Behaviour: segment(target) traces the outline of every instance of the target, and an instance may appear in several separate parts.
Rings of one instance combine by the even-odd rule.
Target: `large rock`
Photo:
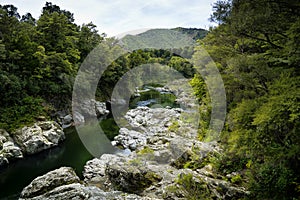
[[[84,118],[96,117],[100,117],[105,115],[109,113],[109,112],[106,108],[106,103],[104,102],[99,102],[93,99],[88,100],[84,101],[80,107],[80,111],[78,111],[86,117]]]
[[[80,106],[77,106],[76,110],[73,110],[73,114],[66,114],[62,115],[63,111],[60,112],[59,119],[60,123],[64,129],[74,125],[78,125],[83,124],[90,118],[96,117],[98,118],[106,116],[110,112],[107,108],[105,102],[101,102],[91,99],[90,100],[86,100],[82,102]]]
[[[122,155],[104,154],[99,158],[95,158],[91,160],[90,160],[85,164],[83,173],[84,181],[90,184],[95,184],[100,187],[102,188],[106,188],[106,186],[104,182],[106,181],[108,177],[106,175],[106,170],[108,163],[112,162],[116,163],[119,162],[123,162],[123,161],[125,158],[126,157]]]
[[[72,168],[68,167],[61,167],[61,168],[51,171],[44,175],[36,178],[26,187],[22,190],[21,194],[21,198],[30,198],[42,195],[52,190],[57,187],[73,183],[79,183],[80,180]]]
[[[55,200],[76,199],[106,199],[106,197],[105,192],[104,192],[98,188],[93,186],[85,186],[79,183],[70,183],[72,184],[63,185],[56,187],[51,190],[39,195],[31,197],[27,197],[21,196],[20,200],[24,199],[37,200],[45,199],[50,200]]]
[[[108,191],[106,192],[95,186],[87,185],[82,184],[72,168],[66,167],[61,167],[61,168],[51,171],[42,176],[38,177],[31,182],[28,186],[24,188],[19,199],[22,200],[39,200],[41,199],[54,200],[75,199],[94,200],[150,200],[154,198],[143,197],[133,194],[127,194],[123,192],[119,191]],[[93,159],[86,164],[102,168],[102,164],[99,164],[100,159]],[[108,162],[115,156],[106,154],[103,158],[102,162]],[[87,169],[87,173],[91,173],[93,170]],[[95,173],[101,176],[102,172],[98,173]]]
[[[108,154],[104,154],[99,158],[95,158],[87,162],[84,167],[84,171],[82,172],[84,179],[84,181],[90,184],[91,185],[95,185],[102,189],[106,189],[110,186],[107,185],[107,177],[105,172],[108,161],[109,162],[113,159],[117,159],[119,158],[114,155]]]
[[[221,150],[215,142],[207,143],[192,139],[184,138],[179,136],[174,138],[170,139],[170,144],[169,146],[172,153],[173,159],[171,165],[176,167],[179,168],[183,168],[186,163],[191,161],[199,163],[199,164],[205,160],[205,159],[214,154],[219,154]]]
[[[105,172],[109,180],[112,184],[115,189],[119,189],[125,192],[133,193],[137,194],[142,192],[143,190],[156,183],[161,181],[162,177],[158,174],[154,172],[149,168],[142,161],[137,158],[132,158],[124,157],[119,159],[113,159],[109,162],[107,164]]]
[[[178,108],[171,109],[161,108],[151,108],[153,109],[146,107],[138,107],[138,108],[130,110],[126,113],[125,118],[133,129],[142,132],[147,138],[147,136],[151,136],[156,133],[159,133],[166,132],[173,121],[179,120],[182,110]]]
[[[61,117],[61,120],[62,128],[67,128],[73,125],[73,118],[71,114],[68,114],[68,115]]]
[[[85,119],[83,115],[80,113],[76,111],[73,113],[73,119],[75,123],[74,125],[84,124],[85,123]]]
[[[99,159],[95,159],[88,161],[84,168],[83,176],[85,177],[85,181],[91,184],[97,185],[103,189],[115,189],[127,192],[136,194],[141,193],[145,189],[155,183],[161,181],[162,177],[158,174],[153,171],[145,165],[144,165],[143,161],[137,158],[124,156],[120,155],[115,155],[103,154]]]
[[[105,115],[109,114],[109,110],[107,110],[106,105],[106,103],[104,102],[95,101],[95,105],[96,113],[97,117],[105,116]]]
[[[118,135],[114,138],[115,144],[116,145],[120,145],[124,147],[126,149],[134,150],[137,149],[137,148],[145,145],[147,140],[145,136],[141,133],[133,130],[129,130],[126,128],[121,128],[119,131],[119,135]]]
[[[29,154],[34,154],[58,145],[59,143],[65,139],[65,136],[63,130],[59,125],[58,123],[51,121],[46,121],[44,122],[38,122],[33,125],[34,126],[28,127],[26,126],[20,129],[19,129],[13,133],[13,137],[15,141],[21,148],[24,153]]]
[[[1,129],[0,130],[0,166],[2,166],[8,164],[10,160],[13,160],[23,158],[23,155],[21,150],[20,147],[15,144],[13,140],[10,136],[5,130]]]
[[[102,190],[94,186],[86,186],[82,184],[76,183],[60,186],[44,194],[31,198],[20,198],[20,200],[29,200],[27,199],[34,200],[39,200],[43,199],[52,200],[66,200],[72,199],[77,200],[156,200],[153,198],[139,196],[135,194],[129,194],[118,191],[105,192]]]

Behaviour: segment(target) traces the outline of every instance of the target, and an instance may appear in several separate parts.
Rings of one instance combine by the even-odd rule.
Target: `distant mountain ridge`
[[[147,48],[166,49],[179,48],[183,48],[189,46],[193,46],[193,45],[197,39],[201,39],[205,37],[208,31],[203,29],[191,28],[184,28],[178,27],[180,28],[168,29],[151,29],[139,34],[135,35],[127,35],[123,37],[120,41],[121,44],[129,50],[133,50]]]
[[[195,40],[202,39],[207,35],[208,31],[204,29],[198,28],[190,28],[176,27],[178,28],[174,28],[170,30],[178,31],[184,34],[186,34],[193,38]]]

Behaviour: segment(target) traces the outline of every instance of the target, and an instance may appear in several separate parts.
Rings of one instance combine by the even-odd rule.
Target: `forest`
[[[217,174],[224,176],[233,172],[237,174],[230,182],[245,187],[250,191],[249,199],[300,199],[300,71],[300,0],[218,0],[213,6],[210,20],[219,25],[208,30],[179,28],[173,29],[190,35],[196,40],[198,45],[205,49],[216,64],[224,82],[226,93],[227,115],[225,125],[218,143],[222,146],[223,154],[212,156],[209,161]],[[51,119],[57,110],[70,109],[73,83],[80,65],[86,57],[97,45],[105,40],[118,40],[114,38],[109,38],[103,33],[99,33],[96,26],[92,23],[80,25],[75,24],[73,14],[47,1],[39,18],[35,20],[29,12],[21,17],[15,5],[0,5],[0,128],[9,131],[34,123],[41,116]],[[210,101],[210,96],[201,77],[187,60],[175,54],[161,50],[148,51],[138,50],[120,58],[113,63],[100,81],[96,96],[100,100],[108,100],[112,91],[112,87],[125,72],[134,67],[147,62],[158,62],[172,67],[190,79],[200,105],[199,113],[203,116],[198,133],[199,140],[203,140],[208,132]],[[197,165],[187,166],[195,169]]]

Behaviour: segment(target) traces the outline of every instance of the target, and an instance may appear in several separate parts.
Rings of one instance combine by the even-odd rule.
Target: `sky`
[[[211,26],[216,25],[207,20],[210,16],[213,4],[217,0],[75,0],[49,0],[47,1],[57,5],[62,9],[64,9],[74,13],[75,23],[79,25],[86,24],[93,21],[100,33],[105,33],[109,36],[116,36],[123,33],[140,29],[159,28],[173,28],[177,27],[194,28],[202,28],[207,29]],[[23,15],[29,11],[36,19],[40,16],[42,8],[45,4],[47,0],[0,0],[0,5],[12,4],[18,8],[18,12]]]

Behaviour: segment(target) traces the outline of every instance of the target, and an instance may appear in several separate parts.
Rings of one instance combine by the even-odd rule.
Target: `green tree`
[[[211,16],[210,17],[210,21],[213,22],[218,23],[219,25],[227,21],[228,18],[230,14],[231,8],[231,1],[222,0],[218,0],[213,6],[213,12]]]

